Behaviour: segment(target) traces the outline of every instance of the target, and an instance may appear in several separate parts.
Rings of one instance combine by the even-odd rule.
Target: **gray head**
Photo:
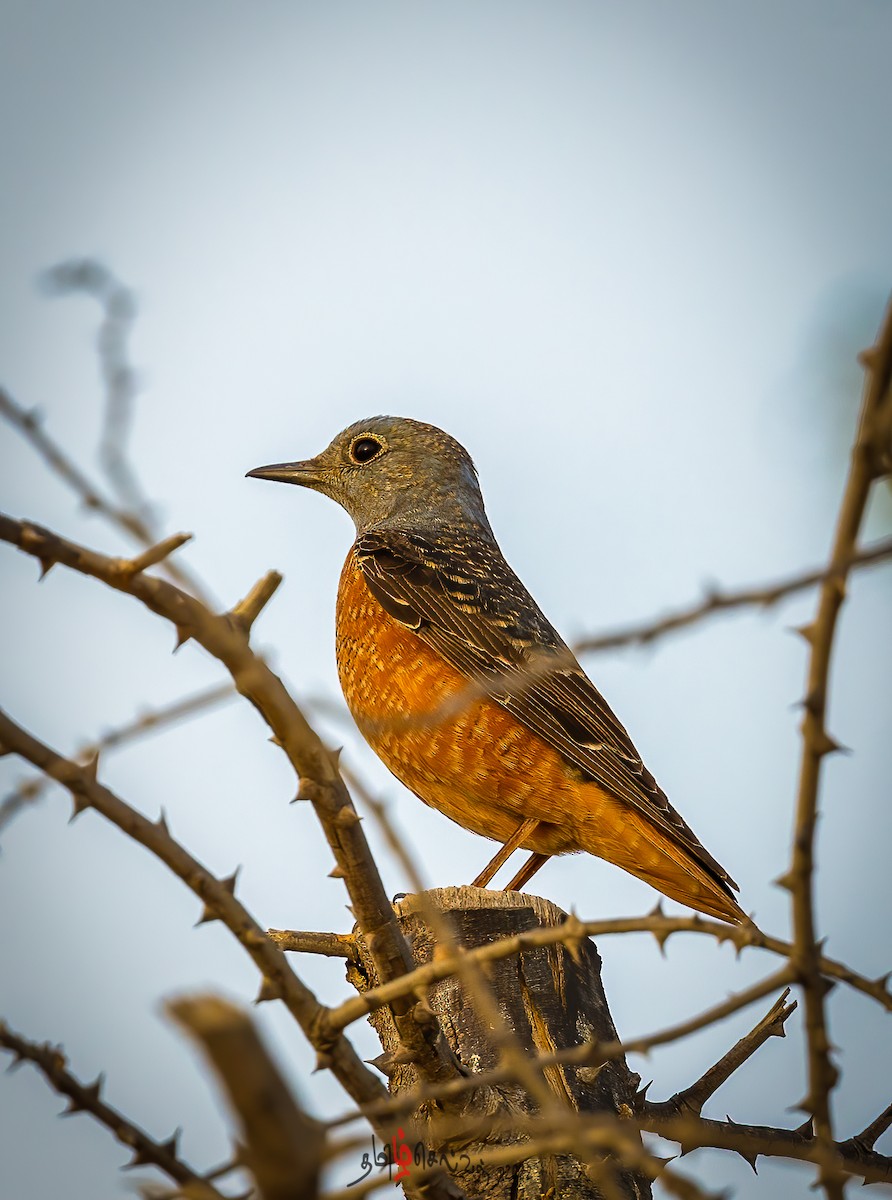
[[[340,504],[352,516],[358,535],[374,527],[431,528],[440,526],[473,527],[491,534],[473,462],[465,449],[457,441],[435,426],[406,418],[379,416],[355,423],[340,433],[322,453],[311,459],[262,467],[249,471],[247,476],[296,484],[318,490]]]

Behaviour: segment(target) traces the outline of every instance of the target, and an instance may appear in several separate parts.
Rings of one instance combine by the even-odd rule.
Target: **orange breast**
[[[362,734],[393,774],[422,800],[472,831],[501,842],[508,839],[522,820],[532,816],[545,823],[529,842],[529,848],[552,854],[581,848],[569,815],[578,804],[580,784],[570,775],[558,753],[528,730],[498,704],[478,694],[473,684],[414,633],[388,615],[367,589],[362,573],[351,551],[342,571],[337,605],[336,638],[338,671],[344,696]]]
[[[341,574],[336,615],[337,666],[344,697],[362,734],[393,774],[422,800],[472,832],[502,842],[508,841],[522,820],[535,817],[540,823],[524,843],[525,848],[549,855],[584,850],[616,864],[675,899],[725,920],[738,920],[741,912],[684,848],[678,845],[642,814],[589,781],[580,780],[555,749],[525,727],[497,703],[476,693],[474,685],[419,637],[387,614],[370,592],[351,549]]]

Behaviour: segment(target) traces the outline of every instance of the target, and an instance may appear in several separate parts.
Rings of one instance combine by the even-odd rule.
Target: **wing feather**
[[[495,543],[459,529],[437,531],[436,540],[414,532],[390,529],[366,532],[353,547],[368,587],[387,612],[437,650],[456,669],[485,688],[488,694],[561,754],[579,774],[640,811],[676,843],[688,850],[719,883],[736,889],[736,885],[672,807],[643,762],[624,727],[503,558]]]

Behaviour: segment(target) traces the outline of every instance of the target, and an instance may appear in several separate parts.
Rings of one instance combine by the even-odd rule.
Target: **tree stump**
[[[562,943],[536,948],[487,964],[486,973],[503,1017],[527,1054],[545,1053],[594,1041],[616,1041],[617,1035],[601,982],[601,961],[593,941],[583,939],[576,959]],[[413,1117],[417,1129],[424,1129],[427,1148],[439,1153],[457,1184],[474,1200],[604,1200],[584,1162],[569,1154],[536,1157],[517,1163],[483,1165],[477,1161],[480,1153],[524,1140],[510,1119],[536,1113],[534,1105],[520,1084],[508,1082],[469,1090],[451,1109],[451,1115],[480,1116],[482,1132],[450,1145],[437,1131],[438,1109],[422,1103]],[[538,927],[563,924],[568,915],[546,899],[524,894],[463,887],[435,889],[424,895],[447,917],[460,943],[470,949]],[[631,1116],[640,1079],[620,1058],[598,1068],[554,1066],[544,1072],[549,1087],[561,1103],[576,1111]],[[468,1076],[484,1072],[498,1065],[498,1052],[461,979],[453,976],[431,985],[428,1001],[457,1061]],[[394,905],[418,965],[432,961],[437,942],[424,917],[423,897],[409,895]],[[611,1196],[640,1200],[651,1197],[650,1181],[645,1176],[617,1167]],[[390,1012],[384,1007],[369,1016],[386,1052],[398,1050],[400,1043]],[[390,1067],[390,1091],[395,1094],[418,1087],[422,1081],[411,1062]],[[361,992],[378,983],[366,948],[358,938],[361,962],[350,968],[350,980]],[[493,1118],[507,1118],[508,1129],[486,1129]]]

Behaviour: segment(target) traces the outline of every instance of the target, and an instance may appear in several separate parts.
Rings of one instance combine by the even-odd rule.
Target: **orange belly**
[[[536,818],[540,823],[523,844],[525,848],[551,855],[583,850],[614,863],[678,900],[726,919],[737,919],[732,902],[692,859],[635,810],[589,781],[581,780],[560,754],[494,701],[475,693],[474,685],[415,634],[387,614],[369,591],[351,550],[342,570],[337,604],[336,643],[339,678],[346,702],[363,736],[393,774],[420,799],[469,830],[504,844],[524,819]]]

